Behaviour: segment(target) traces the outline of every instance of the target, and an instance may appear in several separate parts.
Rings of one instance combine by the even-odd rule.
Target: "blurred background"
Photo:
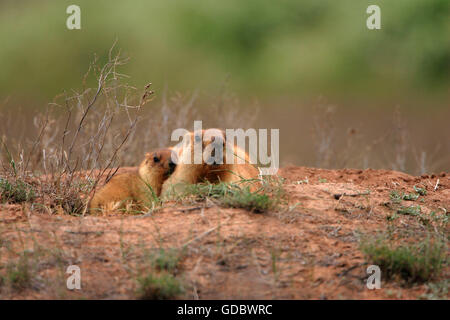
[[[197,94],[195,103],[202,117],[208,118],[210,98],[228,91],[234,108],[238,108],[237,118],[258,108],[257,117],[251,125],[257,128],[280,128],[281,150],[281,165],[291,164],[329,167],[390,168],[417,174],[450,169],[450,0],[342,0],[338,1],[324,0],[229,0],[225,1],[189,0],[154,1],[146,0],[115,1],[107,0],[38,0],[1,0],[0,5],[0,99],[3,111],[20,110],[20,117],[26,117],[46,108],[48,102],[63,91],[81,87],[82,80],[95,53],[104,62],[114,41],[131,60],[120,71],[130,76],[127,83],[140,88],[151,81],[156,92],[155,105],[163,98],[163,94]],[[67,30],[66,25],[66,9],[71,3],[81,7],[81,30]],[[368,30],[366,26],[366,9],[371,3],[381,7],[381,30]]]

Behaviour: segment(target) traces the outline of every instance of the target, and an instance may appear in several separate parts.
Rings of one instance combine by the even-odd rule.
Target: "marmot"
[[[95,193],[88,206],[90,213],[100,210],[112,210],[125,208],[127,204],[137,205],[137,208],[149,207],[156,197],[160,195],[163,182],[166,180],[175,169],[176,165],[172,160],[172,149],[160,149],[146,154],[145,158],[140,165],[135,171],[116,175],[105,185]]]
[[[219,129],[209,129],[196,132],[189,132],[184,137],[184,144],[176,153],[178,157],[177,165],[174,172],[163,184],[161,195],[163,197],[183,190],[185,184],[193,184],[205,181],[213,183],[224,182],[237,182],[248,179],[238,185],[245,187],[249,187],[252,192],[256,191],[260,186],[260,182],[259,169],[250,163],[250,157],[246,152],[230,142],[226,141],[224,132]],[[194,164],[194,144],[196,143],[201,146],[202,156],[198,164]],[[227,159],[226,154],[230,147],[232,150],[232,159]],[[222,149],[222,154],[215,154],[215,152],[220,145]],[[242,159],[244,163],[238,163],[238,159]]]

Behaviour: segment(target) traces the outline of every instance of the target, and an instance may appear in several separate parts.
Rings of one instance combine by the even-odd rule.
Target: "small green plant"
[[[419,216],[421,213],[421,208],[418,204],[418,206],[408,206],[410,207],[401,206],[397,209],[397,213],[399,214],[406,215]]]
[[[396,212],[395,212],[392,214],[387,216],[386,219],[389,221],[393,221],[398,218],[398,216]]]
[[[415,192],[417,192],[419,195],[424,196],[428,193],[427,192],[425,188],[422,188],[414,186],[413,188]]]
[[[360,248],[370,263],[380,267],[387,280],[399,277],[406,282],[423,282],[428,281],[439,274],[445,264],[447,263],[446,256],[447,247],[445,243],[437,239],[433,241],[428,238],[416,244],[407,244],[395,246],[386,238],[381,238],[377,239],[365,239],[361,241]]]
[[[257,213],[262,213],[266,212],[274,206],[271,199],[268,195],[251,192],[248,188],[246,188],[238,192],[234,192],[230,194],[222,199],[222,203],[224,206],[236,208],[241,208]]]
[[[196,184],[186,185],[183,196],[187,196],[191,195],[195,196],[198,200],[202,201],[208,198],[213,199],[219,199],[225,197],[228,193],[232,192],[235,188],[239,189],[239,187],[233,184],[221,183],[216,184],[206,183],[200,183]]]
[[[17,262],[11,262],[6,265],[6,274],[3,279],[4,284],[8,284],[15,290],[20,291],[30,286],[32,277],[27,255],[25,253],[22,254]]]
[[[420,194],[418,193],[408,193],[410,194],[405,193],[401,193],[398,191],[395,190],[390,193],[390,197],[391,201],[395,203],[399,203],[403,200],[408,201],[414,201],[418,199]]]
[[[249,186],[241,187],[240,183],[224,183],[222,182],[217,184],[205,183],[187,185],[183,196],[193,196],[198,200],[204,200],[208,198],[225,207],[242,208],[257,213],[263,213],[272,209],[276,209],[280,203],[283,192],[279,191],[281,187],[273,187],[269,190],[267,186],[263,185],[262,189],[255,192],[250,191]],[[267,193],[271,194],[271,197],[262,190],[267,187]]]
[[[402,198],[403,200],[408,201],[414,201],[418,199],[419,195],[419,194],[414,193],[410,193],[408,194],[404,194]]]
[[[152,267],[158,270],[162,271],[166,271],[170,273],[175,272],[179,264],[181,257],[179,250],[175,249],[167,249],[161,248],[155,253],[151,253],[150,258]]]
[[[154,190],[150,184],[145,181],[141,180],[145,183],[146,188],[145,192],[146,196],[146,200],[144,204],[148,207],[151,208],[155,206],[161,204],[161,201]]]
[[[432,211],[430,214],[430,218],[434,221],[439,223],[442,227],[446,227],[448,223],[450,216],[450,215],[445,208],[442,208],[444,212],[444,214],[442,214],[438,215],[436,211]]]
[[[156,275],[151,273],[146,276],[137,278],[138,287],[136,293],[139,299],[150,300],[162,300],[173,299],[185,292],[181,284],[172,274],[167,273],[163,273]]]
[[[401,195],[398,191],[394,190],[392,192],[391,190],[390,197],[391,201],[395,203],[400,203],[402,199],[402,193]]]
[[[4,178],[0,178],[0,193],[2,202],[6,202],[19,203],[33,200],[35,197],[35,193],[31,185],[19,179],[14,179],[14,181],[10,181]]]

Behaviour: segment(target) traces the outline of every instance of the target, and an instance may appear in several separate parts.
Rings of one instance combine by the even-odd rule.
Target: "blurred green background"
[[[131,61],[122,71],[131,76],[130,83],[141,87],[151,80],[157,90],[165,86],[180,91],[197,89],[208,90],[228,79],[233,91],[244,99],[255,97],[260,99],[297,98],[313,98],[323,94],[330,99],[358,100],[423,99],[445,105],[449,97],[450,69],[450,1],[446,0],[290,0],[231,0],[223,1],[201,0],[177,0],[163,1],[135,0],[129,1],[93,0],[23,0],[19,1],[1,0],[0,5],[0,97],[12,96],[44,103],[65,89],[80,88],[82,77],[95,53],[104,58],[116,38],[123,53],[131,57]],[[371,31],[366,28],[366,9],[371,3],[381,6],[382,29]],[[81,7],[81,30],[67,30],[66,25],[66,7],[74,3]]]

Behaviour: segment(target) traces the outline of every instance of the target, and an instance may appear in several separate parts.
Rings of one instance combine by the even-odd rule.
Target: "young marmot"
[[[149,207],[156,197],[160,195],[163,182],[167,179],[174,170],[176,165],[172,160],[172,149],[160,149],[146,154],[144,160],[135,171],[116,175],[105,185],[95,193],[88,206],[90,214],[97,211],[123,209],[129,204],[135,205],[139,208],[145,207]]]
[[[177,165],[174,172],[163,184],[161,195],[162,197],[182,191],[186,184],[193,184],[205,181],[213,183],[224,182],[239,182],[239,186],[249,187],[251,191],[256,191],[260,186],[259,169],[251,164],[249,156],[246,152],[230,142],[226,141],[224,132],[219,129],[209,129],[195,132],[189,132],[183,137],[184,145],[179,148],[177,153],[178,157]],[[194,144],[198,144],[198,148],[202,151],[201,158],[198,164],[194,164]],[[227,151],[231,148],[232,159],[227,158]],[[216,154],[217,149],[223,151]],[[237,159],[241,159],[243,163],[239,163]]]

